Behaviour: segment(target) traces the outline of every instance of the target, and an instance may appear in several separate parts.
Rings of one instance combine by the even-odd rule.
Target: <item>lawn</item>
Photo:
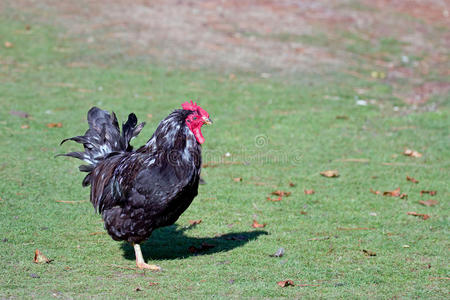
[[[223,73],[211,70],[168,67],[142,58],[114,57],[107,61],[76,40],[61,37],[62,28],[37,23],[28,29],[26,21],[1,19],[0,27],[0,298],[213,298],[447,298],[449,291],[448,247],[449,243],[449,127],[449,95],[431,97],[427,105],[436,104],[434,109],[413,109],[395,96],[385,80],[368,72],[364,78],[337,72],[323,80],[318,76],[300,80],[289,80],[277,77],[266,78],[247,72]],[[188,99],[194,99],[209,112],[215,124],[203,130],[206,141],[203,147],[203,177],[207,184],[200,187],[198,197],[174,225],[159,230],[142,246],[146,260],[161,266],[164,271],[156,273],[136,270],[132,247],[112,240],[104,231],[102,222],[89,202],[89,190],[81,187],[82,174],[76,169],[80,162],[56,154],[81,149],[75,144],[58,145],[62,139],[83,133],[87,129],[86,112],[94,105],[115,112],[122,122],[131,111],[148,124],[133,144],[141,145],[150,137],[160,120]],[[53,261],[47,264],[35,264],[32,259],[37,248]],[[382,196],[383,192],[398,189],[408,197]],[[319,175],[325,170],[338,170],[340,177],[330,178]],[[211,244],[213,248],[191,253],[190,246],[201,248],[202,243]],[[422,157],[403,156],[404,149],[418,150]],[[280,287],[277,282],[291,279],[296,286]],[[278,190],[290,193],[279,200],[271,193]],[[437,200],[435,206],[423,206],[419,200]],[[286,250],[283,257],[271,257],[281,246]],[[385,42],[383,52],[399,46],[395,43]],[[253,220],[266,226],[259,228],[251,227]],[[422,190],[437,191],[437,195],[421,194]],[[202,223],[192,226],[188,221],[200,219]],[[418,183],[407,181],[406,175],[418,179]],[[428,219],[406,213],[428,214]],[[47,127],[51,123],[60,123],[63,127]],[[29,117],[19,116],[18,111],[29,113]],[[314,195],[303,192],[314,189]]]

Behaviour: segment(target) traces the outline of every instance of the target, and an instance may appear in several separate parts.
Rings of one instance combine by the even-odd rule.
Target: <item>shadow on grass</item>
[[[145,260],[159,260],[183,258],[198,255],[207,255],[220,252],[225,252],[244,245],[250,241],[256,239],[261,235],[267,235],[267,231],[258,230],[242,232],[235,232],[212,237],[192,237],[186,236],[184,232],[192,228],[192,226],[179,229],[178,230],[176,224],[156,230],[149,239],[141,245],[142,252]],[[124,258],[131,260],[135,260],[135,255],[133,247],[128,243],[125,242],[120,245],[124,253]]]

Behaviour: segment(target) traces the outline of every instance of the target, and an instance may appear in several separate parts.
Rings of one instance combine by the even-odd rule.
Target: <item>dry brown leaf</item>
[[[267,201],[277,202],[282,200],[282,196],[280,196],[276,199],[269,197],[267,197]]]
[[[291,182],[289,182],[289,186],[291,187],[295,187],[297,185],[295,183]]]
[[[320,171],[320,175],[321,175],[325,177],[331,178],[334,177],[339,177],[339,174],[337,170],[329,170],[321,172]]]
[[[398,188],[392,191],[387,191],[383,192],[383,196],[386,196],[399,197],[401,193],[400,192],[400,188]]]
[[[305,189],[304,192],[304,194],[309,195],[316,193],[315,192],[313,189],[309,190]]]
[[[426,220],[430,218],[430,216],[426,214],[422,214],[415,212],[407,212],[407,215],[417,216],[423,218],[421,219]]]
[[[370,189],[370,192],[374,194],[379,195],[381,194],[381,192],[377,190]]]
[[[46,126],[49,128],[60,128],[62,127],[62,123],[60,122],[56,123],[48,123]]]
[[[236,177],[238,178],[233,178],[233,181],[238,182],[242,182],[243,179],[240,177]]]
[[[149,282],[149,286],[154,286],[159,285],[159,283],[153,282]]]
[[[26,124],[22,125],[21,124],[21,129],[26,129],[30,128],[30,126]]]
[[[294,282],[291,280],[286,280],[284,281],[280,281],[276,283],[281,287],[294,286]]]
[[[259,223],[255,220],[253,220],[252,227],[255,228],[263,228],[267,225],[266,223],[262,224]]]
[[[435,200],[431,199],[430,200],[424,201],[419,201],[420,204],[430,207],[431,206],[437,205],[439,202]]]
[[[350,118],[348,116],[344,115],[338,115],[337,114],[336,119],[344,120],[348,120]]]
[[[49,263],[53,260],[48,259],[46,256],[42,254],[42,252],[37,249],[35,250],[34,263]]]
[[[422,157],[422,154],[414,150],[408,149],[404,149],[406,150],[402,153],[406,156],[408,156],[418,158]]]
[[[409,181],[410,181],[417,184],[418,182],[419,184],[419,181],[412,177],[408,176],[406,176],[406,180]]]
[[[401,193],[399,196],[400,199],[404,199],[408,198],[408,195],[404,193]]]
[[[278,190],[274,191],[271,193],[272,195],[281,196],[281,197],[285,196],[287,197],[291,195],[291,192],[281,191],[282,190]]]
[[[189,224],[192,225],[196,225],[201,223],[202,221],[202,219],[197,219],[199,220],[189,220]]]
[[[300,211],[300,214],[303,215],[307,215],[307,212],[305,211]]]
[[[147,118],[150,119],[152,119],[153,115],[149,113],[148,115],[147,113]]]
[[[430,194],[428,195],[433,196],[437,194],[437,191],[426,190],[422,190],[420,193],[421,197],[423,194]]]
[[[4,43],[4,47],[7,48],[12,48],[14,46],[13,43],[9,42],[10,41],[5,41]]]
[[[364,250],[362,250],[365,255],[368,256],[376,256],[376,253],[372,251],[363,249]]]

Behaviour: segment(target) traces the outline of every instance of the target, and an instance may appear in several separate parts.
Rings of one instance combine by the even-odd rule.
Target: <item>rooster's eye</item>
[[[194,120],[197,120],[197,117],[193,117]]]

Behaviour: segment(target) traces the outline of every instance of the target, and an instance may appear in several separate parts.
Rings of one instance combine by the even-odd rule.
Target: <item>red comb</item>
[[[189,102],[185,102],[182,104],[182,108],[185,110],[189,110],[196,111],[198,107],[197,104],[198,103],[195,103],[191,100],[190,104]]]
[[[186,102],[182,103],[182,108],[185,110],[189,110],[196,111],[202,116],[210,117],[209,116],[209,114],[203,109],[199,106],[198,106],[196,102],[195,103],[191,100],[190,102]]]

